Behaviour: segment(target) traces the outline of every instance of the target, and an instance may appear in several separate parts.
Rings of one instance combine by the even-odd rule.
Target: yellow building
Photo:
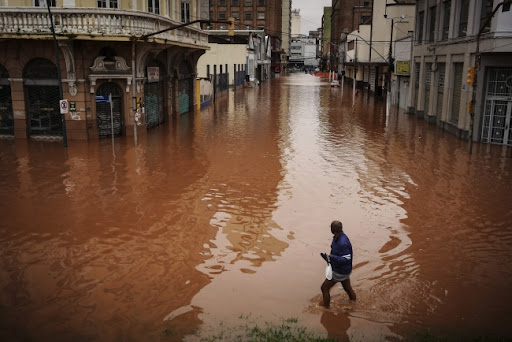
[[[193,107],[197,59],[208,49],[208,37],[197,22],[173,29],[173,27],[201,19],[208,19],[208,0],[49,0],[51,6],[49,12],[45,0],[0,0],[0,135],[21,138],[49,137],[70,140],[98,139],[102,136],[144,134],[146,130],[168,120],[170,116],[185,113]],[[110,103],[96,102],[102,96],[110,96],[112,100],[112,119]],[[56,41],[53,38],[51,17],[53,21]],[[61,98],[67,100],[67,109],[65,104],[60,103]]]

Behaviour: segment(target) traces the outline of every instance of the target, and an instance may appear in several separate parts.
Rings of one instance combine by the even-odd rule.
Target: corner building
[[[145,134],[150,128],[161,124],[174,115],[186,113],[193,108],[197,59],[208,49],[208,36],[197,23],[153,35],[157,32],[199,19],[208,19],[208,1],[202,0],[107,0],[51,0],[51,10],[56,34],[58,59],[51,30],[50,16],[45,0],[2,0],[0,7],[0,135],[24,139],[44,137],[58,139],[66,136],[68,140],[87,140],[116,135],[133,135],[136,127],[137,134]],[[69,108],[63,125],[59,105],[60,95],[59,82],[61,86],[63,98],[68,100]],[[112,119],[110,103],[96,102],[96,96],[112,96]],[[60,66],[61,80],[57,77],[57,60]],[[152,35],[144,39],[139,39],[145,35]]]

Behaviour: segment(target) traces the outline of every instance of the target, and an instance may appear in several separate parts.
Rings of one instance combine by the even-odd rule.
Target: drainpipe
[[[369,43],[370,47],[369,52],[369,62],[371,65],[372,57],[372,50],[373,32],[373,27],[374,9],[374,0],[372,0],[371,9],[372,17],[370,29],[370,39]]]
[[[134,134],[134,146],[137,146],[138,142],[137,121],[136,95],[136,67],[135,69],[136,64],[135,60],[136,56],[136,43],[137,39],[133,39],[135,40],[132,40],[132,54],[131,52],[132,58],[132,105],[134,120],[133,118]]]

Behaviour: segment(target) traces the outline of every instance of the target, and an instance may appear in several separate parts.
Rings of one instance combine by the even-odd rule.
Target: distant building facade
[[[280,72],[281,65],[283,27],[283,6],[284,2],[281,0],[210,0],[210,19],[215,20],[226,20],[231,17],[235,19],[235,30],[255,31],[260,30],[264,30],[269,37],[272,53],[272,72]],[[228,29],[226,24],[218,24],[212,23],[207,29],[220,30]]]
[[[320,51],[321,59],[320,63],[322,71],[329,71],[333,70],[330,63],[330,57],[333,51],[338,52],[338,46],[333,46],[331,43],[331,23],[332,7],[324,7],[324,10],[322,18],[321,37],[321,46]],[[334,66],[337,67],[337,64]]]
[[[339,46],[342,36],[342,34],[351,32],[357,29],[360,24],[369,24],[373,14],[373,0],[332,0],[331,25],[331,39],[330,37],[331,46]],[[338,63],[339,54],[331,54],[330,65],[337,65]]]

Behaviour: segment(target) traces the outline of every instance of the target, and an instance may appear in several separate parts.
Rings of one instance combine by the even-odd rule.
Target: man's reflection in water
[[[327,310],[323,312],[320,323],[324,326],[328,333],[328,338],[335,339],[341,341],[349,341],[349,338],[347,334],[347,331],[350,326],[350,321],[346,313],[340,312],[333,312]]]

